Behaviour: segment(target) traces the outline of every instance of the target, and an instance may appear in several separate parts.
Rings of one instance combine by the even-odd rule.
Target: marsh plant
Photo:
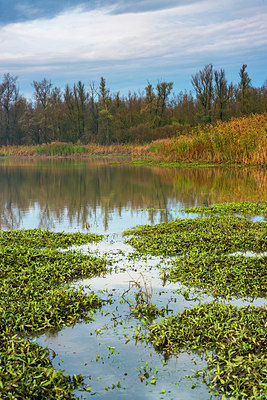
[[[140,317],[145,315],[146,317],[151,318],[157,315],[164,315],[164,310],[159,310],[156,306],[152,301],[153,290],[151,282],[148,284],[145,279],[144,275],[140,273],[140,279],[133,279],[130,275],[131,279],[129,282],[129,289],[124,292],[122,296],[129,305],[132,313],[137,316]],[[132,300],[128,297],[125,296],[134,291],[134,300]]]
[[[172,263],[168,270],[162,270],[163,279],[181,283],[189,288],[198,289],[216,297],[217,301],[201,304],[147,325],[147,332],[136,329],[136,339],[150,341],[158,351],[163,352],[169,357],[173,354],[186,350],[204,354],[208,364],[208,368],[197,372],[209,386],[211,391],[220,395],[222,399],[266,399],[266,347],[267,307],[248,306],[239,308],[229,304],[219,303],[220,298],[241,297],[266,298],[267,276],[266,271],[267,257],[261,253],[267,252],[267,227],[265,222],[251,222],[242,216],[216,216],[177,220],[152,226],[147,225],[134,228],[123,233],[132,236],[125,241],[143,253],[173,256]],[[248,214],[261,215],[266,212],[266,203],[232,203],[182,210],[186,212],[202,212],[224,214]],[[235,252],[255,252],[254,256],[250,257]]]
[[[70,326],[84,319],[92,319],[95,309],[101,307],[103,301],[92,291],[86,293],[82,287],[76,289],[70,287],[70,283],[75,279],[94,276],[106,270],[106,264],[104,260],[72,251],[61,252],[59,248],[65,248],[71,245],[85,243],[100,240],[101,236],[77,233],[71,234],[35,230],[0,231],[0,277],[1,281],[0,292],[0,385],[1,399],[66,399],[73,398],[72,393],[74,388],[81,383],[83,377],[74,375],[69,377],[60,370],[56,371],[52,366],[50,353],[32,341],[30,337],[49,329],[59,329],[65,326]]]

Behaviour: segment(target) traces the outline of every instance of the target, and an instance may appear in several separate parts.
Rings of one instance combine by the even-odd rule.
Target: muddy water
[[[78,250],[106,255],[113,265],[113,271],[102,277],[80,282],[74,282],[74,285],[88,285],[103,298],[112,299],[112,303],[97,311],[92,322],[77,324],[73,327],[38,337],[37,342],[48,347],[57,354],[53,361],[56,368],[64,369],[70,374],[81,374],[85,376],[85,385],[89,391],[76,391],[76,395],[82,398],[127,399],[210,399],[207,387],[199,381],[184,377],[207,365],[198,355],[184,352],[169,359],[163,354],[159,354],[148,344],[134,341],[134,329],[142,329],[142,324],[131,312],[129,304],[134,298],[133,282],[139,281],[142,286],[146,283],[153,302],[159,309],[168,306],[169,312],[180,312],[186,307],[206,301],[211,301],[211,297],[189,295],[189,301],[182,294],[184,288],[176,284],[164,284],[160,276],[160,269],[168,266],[168,261],[157,257],[132,258],[133,248],[124,244],[121,234],[127,228],[146,223],[152,224],[179,218],[197,217],[179,212],[180,208],[201,205],[208,205],[215,202],[249,200],[254,201],[266,199],[266,174],[263,170],[227,169],[218,168],[198,169],[166,169],[114,164],[104,160],[86,161],[62,161],[37,162],[0,160],[0,229],[31,228],[37,227],[58,231],[89,231],[107,235],[103,241],[96,245],[84,246]],[[238,300],[237,305],[247,304]],[[262,304],[261,299],[255,304]]]

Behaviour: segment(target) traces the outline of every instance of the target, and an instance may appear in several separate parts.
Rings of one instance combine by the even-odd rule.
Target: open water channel
[[[105,304],[103,308],[96,312],[92,321],[65,328],[57,332],[49,332],[36,339],[38,343],[49,348],[55,355],[53,362],[55,368],[65,369],[68,374],[83,374],[88,391],[77,390],[75,396],[82,398],[119,399],[189,399],[207,400],[211,397],[207,386],[199,380],[185,377],[206,366],[205,360],[193,353],[182,352],[169,358],[165,355],[158,353],[148,344],[134,341],[134,331],[140,322],[131,312],[129,304],[134,297],[134,289],[130,289],[132,281],[146,282],[149,291],[153,290],[152,301],[159,309],[168,306],[169,312],[182,312],[185,308],[212,299],[207,296],[201,296],[196,299],[186,299],[182,294],[183,288],[178,284],[164,284],[159,272],[170,260],[157,257],[133,257],[134,249],[125,243],[121,233],[128,228],[141,224],[165,222],[178,218],[193,218],[198,215],[182,214],[180,208],[230,201],[256,201],[266,199],[266,172],[260,169],[206,168],[190,168],[176,169],[136,166],[103,159],[74,161],[70,160],[29,161],[23,160],[0,160],[0,229],[37,228],[70,232],[80,231],[104,234],[105,238],[99,243],[79,247],[80,251],[104,256],[111,262],[112,271],[105,276],[73,283],[75,285],[88,285],[103,298],[112,299],[112,303]],[[247,304],[237,299],[234,304]]]

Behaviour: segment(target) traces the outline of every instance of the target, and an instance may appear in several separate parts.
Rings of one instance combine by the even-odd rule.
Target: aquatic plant
[[[265,222],[252,222],[243,217],[229,216],[212,216],[203,218],[179,220],[152,226],[140,226],[124,232],[125,235],[133,235],[126,241],[142,252],[175,256],[168,270],[162,270],[163,278],[179,282],[189,287],[210,293],[215,296],[226,297],[236,296],[241,297],[266,297],[266,257],[262,255],[250,257],[231,253],[248,250],[258,253],[267,251],[267,228]],[[204,381],[208,384],[212,392],[220,393],[223,399],[265,399],[266,389],[266,357],[264,353],[266,346],[266,317],[267,307],[258,307],[252,306],[240,308],[213,301],[193,308],[187,308],[180,314],[173,315],[147,326],[148,332],[144,333],[140,330],[135,330],[137,339],[150,341],[160,352],[164,352],[166,356],[186,350],[204,354],[209,368],[197,372],[195,376],[202,376]],[[257,211],[257,205],[246,204],[236,205],[223,205],[213,206],[217,210],[237,210],[245,213],[249,210]]]
[[[9,231],[4,231],[0,230],[0,246],[6,247],[17,246],[21,246],[25,248],[29,247],[37,249],[46,248],[66,248],[72,245],[81,245],[83,244],[101,240],[103,236],[90,233],[82,233],[78,232],[72,233],[58,232],[54,232],[45,230],[35,229],[19,229],[15,230]]]
[[[266,272],[267,256],[258,257],[256,256],[252,257],[241,255],[213,254],[208,252],[197,253],[196,252],[190,252],[177,258],[172,264],[168,272],[164,271],[164,279],[176,282],[178,281],[187,286],[197,288],[207,293],[225,298],[234,296],[239,297],[248,297],[253,298],[266,296],[267,292],[267,276]]]
[[[216,214],[232,214],[255,215],[260,215],[267,216],[267,201],[263,201],[255,203],[256,202],[251,202],[245,201],[247,202],[230,202],[218,204],[212,204],[208,206],[193,207],[189,208],[181,209],[180,212],[191,213],[195,213]]]
[[[131,235],[133,236],[125,241],[140,251],[158,255],[181,255],[189,251],[200,252],[212,252],[218,254],[229,252],[250,250],[256,252],[262,252],[266,250],[267,246],[267,225],[263,222],[258,222],[254,223],[243,217],[227,216],[213,216],[208,218],[202,217],[191,219],[177,219],[168,223],[164,223],[151,226],[149,225],[139,226],[124,232],[124,236]]]
[[[152,302],[153,289],[150,281],[150,287],[145,280],[144,275],[140,272],[140,279],[133,279],[130,275],[131,279],[129,282],[129,289],[123,293],[122,297],[129,305],[132,313],[140,317],[145,315],[149,318],[154,317],[157,315],[164,315],[165,309],[159,310]],[[125,296],[130,292],[135,289],[134,300],[130,300],[130,298]]]
[[[70,282],[77,278],[93,276],[105,271],[107,266],[105,261],[73,251],[62,252],[55,248],[60,247],[66,247],[72,244],[78,244],[102,239],[100,236],[85,234],[75,234],[55,233],[38,230],[17,230],[13,231],[0,231],[0,275],[1,281],[0,296],[0,382],[1,398],[6,399],[46,399],[61,399],[72,398],[73,389],[81,380],[81,376],[64,377],[63,371],[55,371],[51,363],[48,350],[42,348],[30,340],[28,335],[38,333],[46,329],[58,329],[64,326],[73,324],[84,318],[92,318],[94,309],[102,305],[102,300],[93,292],[85,293],[82,287],[76,289],[70,287]]]
[[[149,341],[160,351],[164,351],[169,355],[185,349],[204,353],[209,367],[196,375],[203,375],[203,379],[210,387],[212,391],[218,392],[232,399],[246,399],[257,400],[266,398],[266,356],[264,352],[266,345],[266,317],[267,307],[257,307],[251,306],[242,308],[211,302],[192,308],[188,308],[182,313],[167,317],[159,323],[155,322],[149,326],[149,330],[145,337]]]

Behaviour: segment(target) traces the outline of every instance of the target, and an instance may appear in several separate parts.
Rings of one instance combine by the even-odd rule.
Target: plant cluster
[[[179,135],[174,139],[167,139],[158,141],[157,153],[154,157],[160,158],[165,161],[195,161],[211,163],[226,163],[231,164],[236,163],[246,165],[266,165],[267,161],[267,138],[266,134],[267,124],[267,113],[261,115],[257,114],[238,118],[233,118],[229,121],[221,121],[203,126],[201,125],[194,129],[188,134]]]
[[[213,254],[209,252],[203,252],[199,253],[193,252],[178,257],[173,263],[168,272],[164,271],[164,279],[176,282],[178,281],[187,286],[197,288],[207,293],[224,298],[235,296],[238,297],[246,297],[253,298],[266,296],[267,292],[267,276],[266,272],[267,256],[257,257],[259,256],[250,257],[242,255]]]
[[[181,209],[180,211],[188,213],[194,213],[217,214],[234,214],[257,215],[262,215],[267,216],[267,202],[263,201],[256,203],[245,201],[247,202],[237,202],[217,204],[212,204],[208,206],[193,207],[189,208]]]
[[[208,368],[202,372],[205,380],[212,390],[216,390],[232,399],[242,399],[261,400],[265,398],[267,386],[266,381],[267,374],[264,350],[266,346],[266,317],[267,307],[262,308],[251,306],[243,308],[212,302],[193,308],[188,308],[182,313],[167,317],[159,323],[152,323],[145,338],[154,344],[155,348],[169,354],[186,349],[190,351],[205,352],[208,363]]]
[[[258,253],[266,252],[267,246],[267,228],[264,222],[252,222],[243,217],[229,216],[212,216],[186,220],[176,220],[172,222],[150,226],[140,226],[124,232],[125,235],[133,235],[127,241],[142,252],[174,256],[169,271],[162,271],[163,278],[178,281],[187,286],[199,289],[215,296],[226,297],[266,297],[267,278],[266,269],[266,256],[262,255],[250,257],[230,253],[249,250]],[[136,334],[137,339],[151,341],[156,349],[169,355],[185,349],[205,354],[208,365],[206,369],[196,372],[197,377],[201,375],[212,391],[223,394],[221,398],[265,400],[267,386],[266,381],[266,356],[264,351],[266,347],[267,307],[252,306],[240,308],[214,301],[191,308],[187,308],[180,314],[172,315],[146,326],[149,330],[145,334],[137,329]],[[216,212],[231,212],[259,214],[266,209],[261,205],[248,203],[232,203],[214,206]]]
[[[46,329],[58,329],[67,325],[72,325],[83,318],[92,318],[94,308],[102,306],[102,300],[93,292],[85,293],[82,287],[75,289],[70,287],[70,282],[77,278],[94,276],[106,270],[106,261],[72,251],[63,252],[56,248],[98,240],[101,236],[86,234],[76,234],[54,233],[35,229],[31,230],[0,231],[0,276],[1,280],[0,295],[0,385],[1,399],[23,399],[28,398],[35,399],[59,399],[72,398],[72,390],[81,380],[81,376],[66,377],[61,370],[55,371],[51,363],[48,349],[44,349],[30,340],[29,335],[38,333]]]
[[[209,252],[219,254],[237,251],[247,251],[262,252],[266,250],[267,242],[267,228],[265,222],[258,222],[254,223],[243,217],[229,216],[212,216],[208,218],[202,217],[191,219],[177,219],[168,223],[164,223],[152,226],[150,225],[141,226],[125,231],[123,235],[131,235],[133,236],[125,241],[142,252],[158,255],[182,255],[188,252]]]

